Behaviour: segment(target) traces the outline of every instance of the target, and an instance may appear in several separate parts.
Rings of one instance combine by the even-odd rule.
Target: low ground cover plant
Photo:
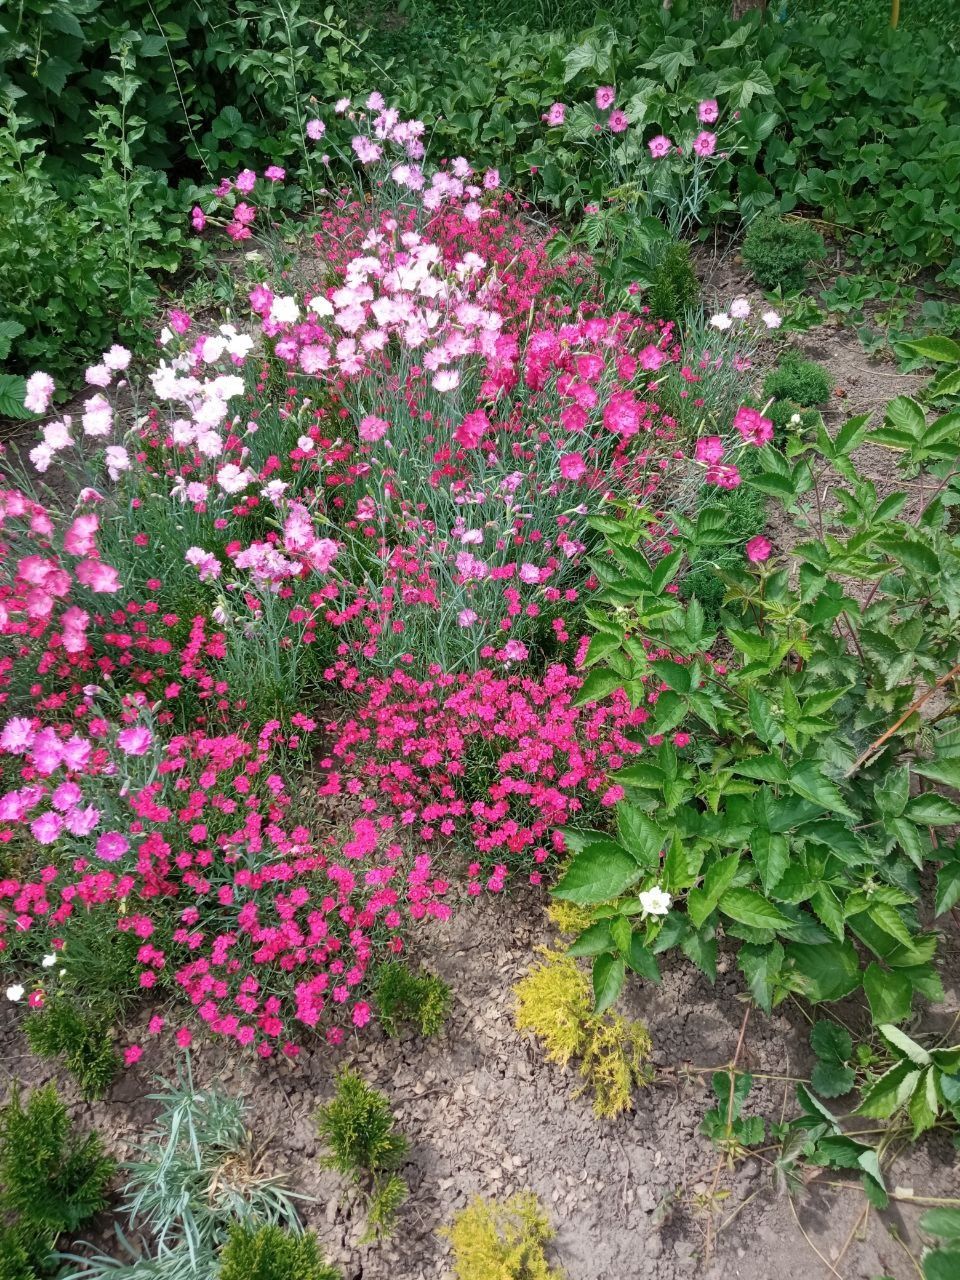
[[[751,225],[743,241],[742,252],[743,259],[761,288],[768,290],[780,289],[787,293],[801,290],[806,283],[810,265],[826,256],[823,236],[814,228],[798,220],[779,217],[770,211],[760,215]]]
[[[235,1225],[219,1257],[218,1280],[341,1280],[341,1272],[324,1260],[315,1235],[311,1232],[295,1235],[275,1225],[269,1224],[255,1228],[243,1225]]]
[[[452,1245],[456,1280],[563,1280],[564,1273],[550,1264],[545,1249],[555,1234],[546,1214],[533,1192],[521,1192],[502,1202],[476,1199],[456,1216],[451,1226],[443,1231]]]

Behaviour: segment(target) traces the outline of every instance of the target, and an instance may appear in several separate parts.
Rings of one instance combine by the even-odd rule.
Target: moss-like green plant
[[[544,1211],[533,1192],[520,1192],[502,1203],[476,1198],[454,1218],[452,1225],[440,1232],[451,1241],[454,1258],[454,1269],[458,1280],[563,1280],[563,1272],[550,1266],[543,1249],[555,1234]]]
[[[238,1223],[232,1229],[228,1240],[220,1254],[217,1280],[342,1280],[341,1272],[323,1258],[314,1232],[295,1235],[275,1224],[268,1224],[257,1227]]]
[[[776,400],[767,411],[767,415],[773,422],[778,433],[792,435],[804,435],[814,430],[821,419],[820,413],[814,409],[806,408],[790,400]]]
[[[671,242],[666,245],[661,252],[654,270],[652,284],[645,294],[644,299],[654,317],[675,322],[682,321],[686,313],[697,303],[700,293],[699,283],[691,265],[689,245],[685,242]]]
[[[540,947],[544,960],[513,988],[516,1001],[515,1022],[518,1030],[531,1030],[544,1044],[548,1059],[566,1068],[575,1056],[580,1062],[580,1073],[593,1095],[594,1112],[599,1117],[613,1117],[632,1106],[634,1089],[650,1079],[646,1063],[652,1045],[645,1025],[610,1012],[594,1013],[590,984],[571,956]]]
[[[84,1097],[89,1100],[102,1097],[118,1072],[120,1061],[109,1035],[110,1023],[108,1019],[83,1011],[67,996],[55,996],[46,1006],[30,1014],[24,1024],[25,1035],[32,1052],[43,1058],[63,1058],[68,1069],[75,1079]]]
[[[51,1245],[58,1234],[75,1229],[107,1205],[107,1189],[117,1166],[104,1152],[100,1138],[96,1133],[75,1134],[65,1107],[52,1084],[33,1091],[24,1106],[16,1089],[9,1103],[0,1112],[0,1204],[17,1216],[21,1231],[21,1241],[39,1234]],[[34,1252],[29,1244],[25,1245],[28,1253]]]
[[[395,1038],[399,1033],[401,1023],[408,1022],[415,1024],[422,1035],[429,1036],[438,1032],[444,1023],[450,1005],[450,990],[446,983],[435,975],[423,972],[414,974],[402,961],[388,961],[379,968],[375,992],[377,1008],[381,1023],[388,1035]]]
[[[551,902],[547,909],[547,917],[550,922],[562,935],[576,935],[582,932],[593,923],[593,915],[589,908],[581,907],[574,903],[561,900],[556,900]]]
[[[765,290],[779,287],[788,292],[801,289],[805,283],[808,267],[814,261],[824,259],[826,251],[823,238],[817,231],[798,220],[785,220],[770,211],[757,217],[748,230],[742,246],[742,256],[757,282]]]
[[[348,1177],[364,1191],[367,1200],[370,1235],[387,1236],[393,1228],[397,1211],[407,1194],[407,1187],[395,1172],[404,1160],[409,1145],[404,1135],[398,1132],[386,1096],[368,1084],[358,1072],[346,1068],[338,1074],[335,1097],[317,1110],[318,1132],[330,1151],[322,1162]]]
[[[832,382],[825,369],[814,361],[804,359],[794,352],[784,358],[779,367],[766,376],[763,386],[765,398],[780,401],[790,401],[804,408],[822,404],[829,399],[832,389]]]

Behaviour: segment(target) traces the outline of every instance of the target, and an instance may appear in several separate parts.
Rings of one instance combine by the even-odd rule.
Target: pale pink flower
[[[653,158],[662,158],[669,154],[673,146],[673,144],[669,137],[662,135],[657,135],[648,141],[648,148]]]
[[[612,133],[617,134],[625,132],[629,125],[629,119],[624,111],[618,109],[611,112],[607,121],[608,126]]]
[[[595,101],[597,109],[601,111],[605,111],[612,106],[615,100],[615,89],[610,86],[601,86],[597,88],[595,95]]]
[[[24,407],[34,413],[42,413],[46,411],[50,404],[55,387],[54,381],[46,372],[36,371],[27,378],[24,402]]]
[[[698,134],[693,143],[693,149],[698,156],[705,158],[711,156],[714,152],[716,148],[716,135],[708,131],[703,131]]]
[[[712,124],[718,119],[719,113],[719,109],[718,102],[714,99],[710,99],[701,102],[698,107],[698,120],[702,123]]]

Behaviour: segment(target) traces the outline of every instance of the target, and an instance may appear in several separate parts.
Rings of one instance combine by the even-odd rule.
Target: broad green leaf
[[[607,920],[597,921],[582,932],[568,948],[569,954],[579,957],[594,956],[612,949],[613,943],[611,928],[611,922]]]
[[[618,844],[610,840],[588,844],[574,856],[566,872],[552,891],[554,896],[582,905],[594,905],[614,900],[642,878],[644,870],[631,855]]]
[[[955,755],[933,760],[916,762],[912,766],[913,772],[921,776],[943,783],[952,788],[960,790],[960,755]]]
[[[793,961],[796,973],[800,977],[799,990],[809,999],[814,1002],[837,1000],[858,988],[861,983],[859,961],[856,950],[849,941],[815,945],[790,943],[786,948],[788,958]]]
[[[913,987],[908,977],[901,971],[886,971],[873,961],[865,970],[863,980],[864,989],[868,999],[874,1024],[895,1023],[902,1021],[909,1016],[912,1005]]]
[[[843,1097],[853,1089],[855,1082],[855,1072],[852,1067],[834,1062],[817,1062],[811,1074],[811,1086],[821,1096],[827,1098]]]
[[[666,839],[664,832],[650,818],[634,805],[621,801],[617,806],[617,825],[621,843],[646,872],[654,870],[660,865],[660,855]]]
[[[927,1254],[923,1260],[923,1272],[924,1280],[956,1280],[960,1273],[960,1249],[937,1249]]]
[[[913,797],[908,803],[905,810],[906,816],[916,823],[928,826],[939,826],[952,825],[960,822],[960,805],[944,796],[929,792]]]
[[[909,1060],[919,1066],[924,1066],[929,1064],[931,1060],[930,1053],[897,1027],[889,1024],[884,1024],[879,1027],[880,1034]]]
[[[594,1013],[601,1013],[611,1006],[619,996],[625,977],[625,966],[623,957],[605,953],[598,956],[594,962],[592,975],[594,998]]]
[[[578,706],[599,701],[623,686],[624,680],[622,676],[615,672],[606,668],[596,667],[588,673],[581,686],[574,701],[574,705]]]
[[[790,923],[777,908],[760,894],[747,888],[730,889],[722,897],[718,903],[721,913],[749,927],[775,930]]]
[[[661,979],[660,971],[655,958],[651,951],[643,943],[639,934],[634,932],[629,950],[624,957],[627,965],[642,977],[654,983],[659,983]]]
[[[755,1001],[768,1015],[772,1010],[776,984],[782,972],[785,952],[782,945],[775,941],[763,947],[745,942],[738,950],[737,961]]]
[[[770,701],[758,692],[753,686],[748,689],[748,714],[751,726],[758,738],[769,746],[774,746],[783,741],[783,734],[777,722],[772,713]]]
[[[929,335],[919,339],[903,341],[904,348],[914,355],[933,362],[960,363],[960,345],[951,339],[937,335]]]
[[[807,761],[795,766],[790,772],[788,781],[790,786],[796,793],[827,810],[851,817],[856,817],[846,804],[836,784],[824,776],[819,765],[813,762]]]
[[[960,859],[942,864],[938,873],[935,900],[935,914],[938,916],[949,910],[960,901]]]
[[[898,1063],[889,1070],[864,1092],[856,1114],[878,1118],[887,1118],[893,1115],[898,1109],[906,1104],[920,1078],[921,1071],[905,1060]]]
[[[960,1241],[960,1208],[937,1208],[927,1212],[920,1218],[919,1227],[927,1234],[951,1241]]]
[[[908,1105],[908,1113],[913,1124],[913,1140],[933,1126],[939,1113],[939,1104],[933,1068],[928,1068],[923,1074],[921,1080],[915,1089]]]

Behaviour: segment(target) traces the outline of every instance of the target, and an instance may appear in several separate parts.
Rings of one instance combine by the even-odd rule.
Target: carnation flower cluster
[[[256,285],[232,323],[205,326],[181,309],[167,314],[154,367],[134,376],[129,351],[114,345],[88,372],[82,412],[46,420],[29,458],[41,480],[54,472],[74,503],[43,503],[9,480],[0,495],[0,966],[36,1005],[63,983],[82,981],[82,949],[70,945],[81,922],[136,939],[135,987],[151,1005],[151,1028],[188,1043],[196,1025],[265,1056],[292,1055],[318,1030],[333,1044],[370,1020],[377,959],[406,948],[412,932],[520,871],[537,884],[551,858],[563,852],[562,824],[595,818],[621,797],[607,777],[649,744],[644,729],[658,686],[578,706],[583,670],[582,607],[598,584],[589,562],[600,543],[592,521],[641,502],[665,513],[684,484],[738,484],[737,455],[770,439],[771,424],[758,410],[710,411],[709,380],[741,377],[745,367],[707,350],[691,361],[673,328],[639,311],[606,311],[587,260],[551,257],[549,243],[491,172],[477,176],[462,157],[429,169],[421,122],[404,120],[375,93],[358,110],[345,100],[306,127],[332,181],[314,240],[313,280],[301,289],[282,277]],[[251,239],[285,175],[270,169],[225,180],[192,214],[198,232],[222,217],[232,240]],[[57,390],[42,371],[28,381],[26,407],[47,414]],[[349,163],[361,194],[333,176]]]

